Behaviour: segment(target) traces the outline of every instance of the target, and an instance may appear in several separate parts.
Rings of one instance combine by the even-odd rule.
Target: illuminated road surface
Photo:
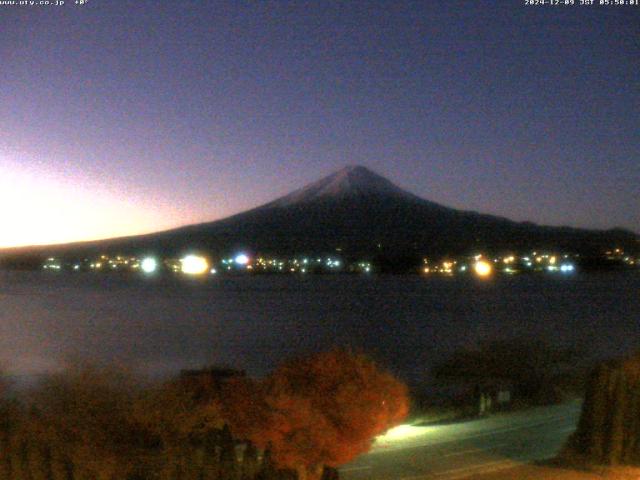
[[[345,480],[425,480],[434,479],[449,480],[472,477],[477,474],[500,470],[532,461],[553,457],[557,453],[577,424],[580,411],[580,403],[576,401],[558,406],[536,408],[528,411],[494,415],[490,417],[451,425],[424,427],[403,427],[398,431],[377,439],[372,451],[340,469],[340,479]]]

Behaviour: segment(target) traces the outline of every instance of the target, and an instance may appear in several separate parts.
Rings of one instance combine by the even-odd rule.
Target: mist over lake
[[[638,347],[640,336],[640,275],[636,272],[560,276],[524,275],[480,281],[474,278],[427,278],[416,276],[251,276],[211,277],[201,281],[170,276],[152,279],[135,276],[107,275],[85,273],[53,275],[39,272],[0,272],[0,362],[5,370],[18,374],[37,373],[59,367],[67,357],[126,363],[155,374],[175,372],[181,368],[216,364],[245,369],[251,374],[264,375],[285,357],[304,352],[323,350],[335,345],[355,347],[372,355],[412,384],[427,381],[429,366],[458,347],[473,345],[477,340],[523,336],[548,339],[563,346],[583,348],[589,355],[600,357],[622,353]]]

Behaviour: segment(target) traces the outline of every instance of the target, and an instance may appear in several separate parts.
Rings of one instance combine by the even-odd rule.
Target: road
[[[340,469],[340,480],[452,480],[472,477],[477,474],[495,471],[554,456],[575,429],[580,413],[580,402],[574,401],[560,405],[537,408],[525,411],[498,414],[485,418],[447,425],[418,427],[410,426],[401,426],[378,438],[370,452]]]

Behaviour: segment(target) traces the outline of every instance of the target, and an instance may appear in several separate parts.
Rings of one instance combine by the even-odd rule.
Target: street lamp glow
[[[407,440],[427,434],[434,427],[420,427],[404,424],[392,428],[383,434],[376,437],[376,443],[380,444],[385,443],[400,443]]]
[[[191,275],[197,275],[205,273],[209,270],[209,265],[207,261],[204,257],[193,255],[189,255],[181,259],[181,269],[183,273]]]
[[[148,257],[143,259],[140,265],[140,267],[144,273],[145,273],[149,274],[154,272],[157,270],[158,264],[156,259],[152,257]]]
[[[249,263],[249,257],[245,254],[238,254],[235,258],[234,260],[236,264],[241,265],[245,265]]]
[[[570,273],[574,271],[575,269],[575,267],[571,264],[562,264],[560,267],[560,271],[564,273]]]
[[[474,270],[477,275],[481,277],[485,277],[489,276],[492,272],[493,269],[491,265],[487,262],[483,260],[478,260],[474,265]]]

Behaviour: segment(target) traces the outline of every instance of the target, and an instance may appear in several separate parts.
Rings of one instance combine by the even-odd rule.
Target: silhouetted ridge
[[[3,263],[9,253],[20,255],[31,253],[36,263],[51,255],[66,255],[72,258],[100,253],[144,255],[151,254],[173,257],[200,250],[213,257],[244,251],[278,256],[321,253],[336,253],[353,258],[367,258],[394,265],[417,265],[423,256],[463,254],[506,251],[521,252],[537,249],[599,255],[613,247],[632,252],[640,250],[640,242],[634,233],[618,229],[606,231],[559,227],[540,226],[527,222],[515,222],[505,218],[449,208],[419,197],[400,188],[387,179],[362,166],[349,166],[267,204],[224,219],[147,235],[71,245],[41,247],[3,252]]]

